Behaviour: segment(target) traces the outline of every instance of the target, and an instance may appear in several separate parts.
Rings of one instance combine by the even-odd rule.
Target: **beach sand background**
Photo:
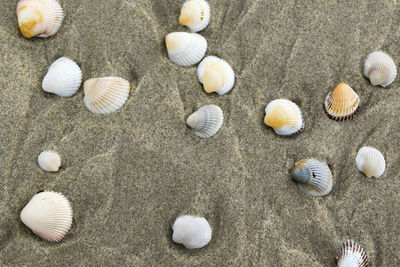
[[[168,59],[163,39],[171,31],[188,31],[177,23],[182,0],[100,0],[92,1],[60,0],[66,14],[63,24],[56,37],[28,40],[19,33],[15,11],[17,1],[2,1],[0,12],[0,266],[333,266],[335,257],[342,243],[353,238],[365,248],[372,266],[398,266],[400,259],[400,196],[399,139],[400,115],[399,78],[389,88],[373,87],[362,74],[363,62],[370,51],[383,50],[390,54],[396,63],[400,63],[400,4],[396,1],[296,1],[230,0],[210,1],[212,13],[210,25],[201,34],[209,41],[207,55],[215,55],[227,60],[235,70],[237,81],[233,90],[225,96],[207,95],[197,80],[195,67],[179,67]],[[62,98],[42,91],[41,82],[50,64],[61,56],[70,57],[81,66],[84,80],[95,77],[120,76],[130,81],[133,88],[126,105],[118,112],[108,115],[96,115],[89,112],[83,102],[83,88],[73,98]],[[43,241],[22,224],[18,215],[34,194],[41,190],[51,190],[63,193],[71,200],[74,212],[73,227],[63,241],[54,244]],[[290,178],[288,171],[298,159],[314,157],[328,163],[334,175],[334,186],[329,196],[318,198],[307,197]],[[304,113],[305,130],[295,137],[281,138],[263,124],[264,109],[268,102],[277,98],[287,98],[297,103]],[[206,217],[213,228],[213,238],[207,247],[197,250],[187,250],[171,241],[171,225],[178,215],[191,214]],[[361,109],[353,120],[339,123],[329,119],[323,112],[322,103],[326,96],[341,81],[352,86],[361,98]],[[186,117],[205,104],[217,104],[223,109],[225,117],[223,128],[212,139],[200,140],[185,124]],[[355,168],[355,157],[358,149],[366,144],[383,151],[388,168],[380,179],[368,179]],[[64,165],[58,173],[45,173],[36,164],[37,155],[46,148],[59,151]]]

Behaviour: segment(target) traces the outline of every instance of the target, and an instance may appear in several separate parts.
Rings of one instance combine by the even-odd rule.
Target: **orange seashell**
[[[325,100],[324,105],[324,109],[329,118],[338,121],[343,121],[352,118],[355,113],[358,109],[360,104],[360,99],[356,92],[348,85],[344,83],[340,83],[335,89],[335,90],[328,95]]]

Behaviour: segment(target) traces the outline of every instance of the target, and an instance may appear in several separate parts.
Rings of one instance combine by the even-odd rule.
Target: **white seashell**
[[[34,232],[38,236],[50,242],[59,241],[64,237],[71,227],[73,214],[70,203],[67,198],[60,193],[52,192],[42,192],[37,194],[36,194],[24,208],[21,212],[20,217],[22,222]]]
[[[192,128],[194,133],[201,138],[206,138],[214,136],[219,130],[222,126],[223,122],[223,113],[220,107],[215,105],[206,105],[201,108],[188,117],[187,122],[188,126]]]
[[[37,162],[41,169],[48,172],[56,172],[58,171],[60,166],[61,166],[61,160],[60,156],[56,152],[48,151],[42,151],[38,157]]]
[[[342,245],[339,253],[337,257],[336,258],[336,265],[339,267],[367,267],[368,265],[368,260],[365,252],[363,248],[352,240],[348,240],[347,242]]]
[[[301,111],[299,107],[293,102],[289,100],[285,99],[277,99],[272,101],[266,106],[265,111],[266,114],[264,119],[264,123],[268,126],[272,127],[276,134],[280,135],[287,136],[293,135],[301,131],[304,127],[304,123]]]
[[[383,154],[378,150],[372,147],[364,146],[358,152],[356,158],[356,163],[357,169],[361,172],[363,172],[368,178],[375,177],[377,178],[384,174],[386,162],[385,161]]]
[[[212,231],[210,226],[208,222],[205,218],[197,217],[187,215],[177,218],[172,226],[173,232],[172,238],[174,242],[184,245],[187,249],[194,249],[201,248],[205,246],[210,242],[212,235]]]
[[[113,112],[119,110],[126,102],[129,96],[130,88],[130,83],[127,81],[119,77],[104,77],[102,78],[95,78],[87,80],[84,84],[84,91],[85,93],[84,102],[87,108],[92,112],[98,114],[105,114]]]
[[[210,17],[210,7],[207,1],[203,0],[187,0],[183,5],[181,11],[179,22],[182,25],[186,26],[193,32],[198,32],[206,28],[209,23]]]
[[[217,57],[213,56],[208,56],[202,60],[198,67],[197,73],[198,79],[204,86],[204,90],[208,93],[216,92],[220,95],[226,94],[228,92],[233,88],[235,81],[235,77],[234,72],[231,66],[225,61]]]
[[[80,67],[73,61],[64,57],[59,58],[59,59],[52,63],[46,75],[43,80],[42,85],[43,90],[47,92],[56,94],[56,95],[64,97],[70,97],[74,95],[78,90],[82,82],[82,75]]]
[[[196,64],[201,61],[204,56],[207,49],[207,42],[205,38],[200,35],[195,33],[178,32],[174,32],[166,35],[166,46],[168,51],[168,55],[171,61],[179,65],[184,66],[190,66]]]
[[[332,174],[328,166],[324,163],[318,160],[314,159],[302,159],[296,163],[295,167],[290,172],[292,179],[296,181],[300,189],[307,194],[313,196],[322,196],[326,195],[331,191],[333,182],[332,178]]]
[[[379,85],[385,87],[391,84],[395,80],[397,73],[397,69],[396,65],[391,57],[385,53],[380,51],[376,51],[371,53],[367,58],[364,65],[364,75],[369,78],[372,85]]]
[[[17,9],[18,23],[21,33],[27,38],[38,37],[48,37],[56,34],[62,23],[64,16],[62,8],[59,3],[55,0],[20,0],[17,5]]]

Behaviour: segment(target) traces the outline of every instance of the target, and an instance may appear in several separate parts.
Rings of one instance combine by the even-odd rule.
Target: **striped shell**
[[[290,174],[293,180],[297,182],[300,189],[307,194],[313,196],[322,196],[326,195],[331,191],[333,182],[332,174],[328,166],[324,163],[318,160],[314,159],[302,159],[296,163],[295,167],[291,170]]]
[[[105,114],[113,112],[119,110],[126,102],[129,96],[130,88],[130,83],[127,81],[119,77],[104,77],[102,78],[95,78],[87,80],[84,84],[84,91],[85,93],[84,102],[87,108],[92,112],[98,114]]]
[[[378,85],[385,87],[391,84],[395,80],[397,73],[397,69],[396,65],[391,57],[385,53],[380,51],[376,51],[371,53],[367,58],[364,65],[364,75],[370,79],[371,84],[375,86]]]
[[[165,40],[168,53],[170,60],[177,64],[181,66],[189,66],[194,65],[201,61],[205,54],[207,49],[207,42],[205,38],[200,35],[195,33],[178,32],[174,32],[167,35]]]
[[[182,5],[181,13],[179,19],[179,23],[184,26],[186,26],[193,32],[198,32],[206,28],[209,22],[210,18],[210,7],[207,1],[203,0],[188,0]]]
[[[223,112],[219,106],[213,105],[206,105],[201,108],[188,117],[187,121],[187,125],[191,127],[194,133],[201,138],[208,138],[214,136],[219,130],[222,126],[224,117],[223,116]]]
[[[372,147],[364,146],[358,152],[356,158],[356,164],[357,168],[359,171],[364,173],[368,178],[375,177],[377,178],[383,175],[385,168],[386,164],[385,159],[382,153],[378,150]]]
[[[181,217],[177,218],[172,226],[173,231],[172,240],[176,243],[182,244],[189,249],[194,249],[201,248],[205,246],[210,242],[212,235],[212,231],[210,226],[208,222],[205,218],[186,215]]]
[[[336,258],[336,265],[339,267],[367,267],[368,265],[368,259],[364,250],[360,245],[352,240],[347,240],[347,242],[346,242],[342,245],[338,255]]]
[[[335,90],[328,95],[325,100],[324,105],[324,109],[329,118],[338,121],[343,121],[352,118],[359,107],[360,103],[360,99],[356,92],[348,85],[344,83],[340,83],[335,89]]]
[[[50,151],[42,151],[38,157],[37,162],[41,169],[48,172],[56,172],[58,171],[60,166],[61,166],[61,158],[58,153]]]

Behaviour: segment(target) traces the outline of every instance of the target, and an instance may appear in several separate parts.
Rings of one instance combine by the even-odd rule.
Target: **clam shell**
[[[44,151],[39,154],[37,161],[41,169],[48,172],[56,172],[58,171],[60,166],[61,166],[61,158],[58,153],[50,151]]]
[[[70,97],[74,95],[78,90],[82,82],[82,75],[80,67],[73,61],[65,57],[62,57],[52,63],[48,71],[43,80],[42,85],[43,90],[50,93],[53,93],[59,96],[66,97]]]
[[[264,123],[268,126],[272,127],[277,135],[289,136],[297,133],[302,130],[304,126],[304,122],[302,116],[300,108],[293,102],[289,100],[285,99],[277,99],[272,101],[266,106],[265,111],[266,114],[264,119]]]
[[[18,24],[21,32],[26,38],[39,37],[48,37],[56,34],[62,23],[64,16],[62,8],[59,3],[55,0],[20,0],[17,5],[17,10]]]
[[[193,32],[198,32],[206,28],[209,23],[210,17],[210,7],[207,1],[203,0],[188,0],[182,5],[181,13],[179,19],[179,23],[184,26],[186,26]]]
[[[214,136],[219,130],[222,126],[224,117],[223,116],[223,112],[219,106],[213,105],[206,105],[199,109],[187,118],[187,125],[191,127],[194,133],[201,138],[208,138]]]
[[[314,159],[302,159],[296,163],[295,167],[291,170],[290,174],[293,180],[297,182],[300,189],[307,194],[313,196],[322,196],[326,195],[331,191],[333,182],[332,174],[328,166],[324,163],[318,160]]]
[[[217,57],[213,56],[208,56],[202,60],[198,67],[197,73],[199,82],[203,84],[204,90],[208,93],[216,92],[220,95],[226,94],[228,92],[233,88],[235,81],[235,77],[234,72],[231,66],[225,61]]]
[[[364,65],[364,75],[370,79],[371,84],[375,86],[378,85],[385,87],[391,84],[395,80],[397,73],[397,69],[396,65],[391,57],[385,53],[380,51],[376,51],[371,53],[367,58]]]
[[[377,178],[384,174],[386,164],[385,159],[382,153],[378,150],[372,147],[367,146],[363,146],[358,152],[356,158],[356,163],[357,169],[361,172],[363,172],[368,178],[375,177]]]
[[[21,212],[20,217],[22,222],[34,232],[38,236],[50,242],[59,241],[64,237],[71,227],[73,214],[70,203],[67,198],[60,193],[52,192],[42,192],[37,194],[36,194],[24,208]]]
[[[104,77],[102,78],[95,78],[87,80],[84,84],[84,91],[85,93],[84,102],[87,108],[92,112],[98,114],[105,114],[113,112],[119,110],[126,102],[129,96],[130,88],[130,83],[124,79],[119,77]]]
[[[184,66],[190,66],[196,64],[201,61],[204,56],[207,49],[207,42],[205,38],[200,35],[195,33],[178,32],[174,32],[166,35],[166,46],[168,51],[168,55],[171,61],[179,65]]]
[[[205,218],[186,215],[177,218],[172,226],[173,231],[172,240],[176,243],[182,244],[184,246],[189,249],[194,249],[201,248],[205,246],[210,242],[212,235],[212,231],[210,226],[208,222]]]
[[[326,98],[324,104],[324,109],[329,118],[338,121],[343,121],[352,118],[359,107],[360,103],[360,99],[356,92],[348,85],[344,83],[340,83],[333,92],[330,93]]]
[[[347,240],[347,242],[346,242],[342,245],[338,255],[336,258],[336,265],[339,267],[367,267],[368,265],[368,260],[365,252],[363,248],[358,244],[352,240]]]

